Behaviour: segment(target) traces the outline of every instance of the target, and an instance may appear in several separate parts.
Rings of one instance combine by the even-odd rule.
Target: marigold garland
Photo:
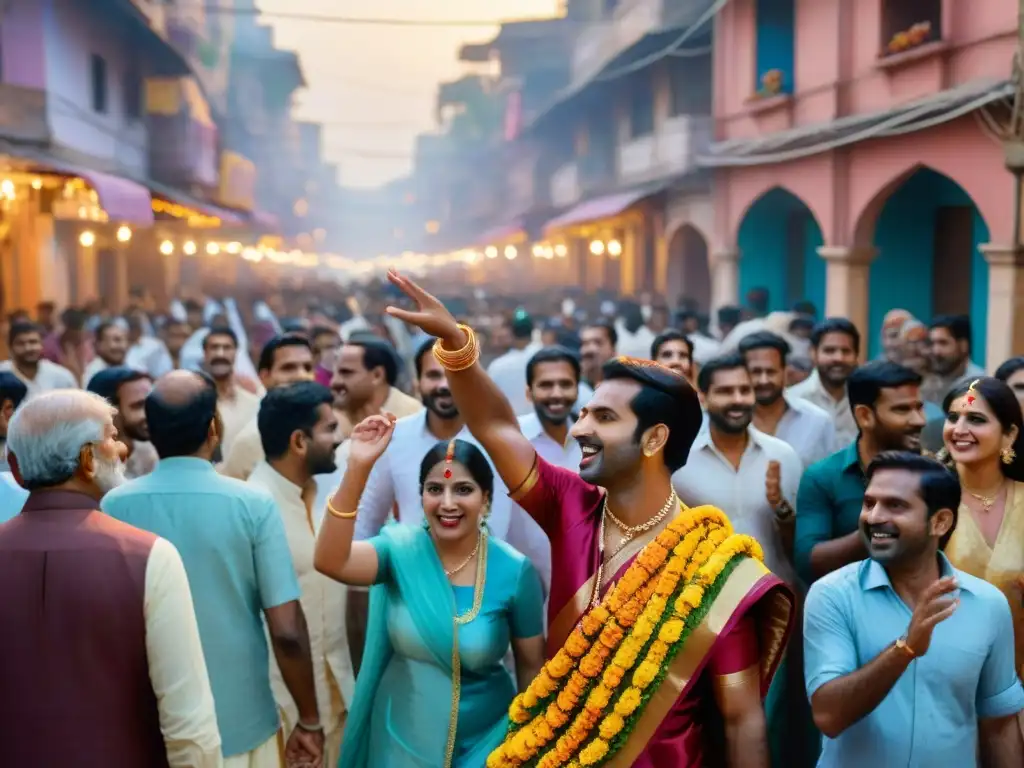
[[[751,537],[735,535],[725,514],[711,506],[685,510],[645,547],[600,604],[586,614],[554,657],[545,664],[537,678],[513,702],[509,710],[510,730],[505,742],[488,757],[487,768],[534,765],[540,768],[599,766],[616,752],[634,726],[650,696],[664,676],[667,663],[671,661],[702,614],[706,595],[741,556],[764,559],[759,545]]]

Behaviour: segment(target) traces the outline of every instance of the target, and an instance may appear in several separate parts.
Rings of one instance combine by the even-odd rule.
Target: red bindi
[[[451,469],[447,468],[444,471],[444,477],[445,479],[449,479],[452,477],[452,473]]]

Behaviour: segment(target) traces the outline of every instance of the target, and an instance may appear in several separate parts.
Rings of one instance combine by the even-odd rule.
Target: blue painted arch
[[[796,196],[781,187],[775,187],[756,200],[748,210],[739,227],[737,238],[739,254],[739,298],[742,303],[750,289],[757,287],[768,288],[771,311],[789,310],[796,301],[808,300],[818,308],[819,316],[823,314],[825,302],[826,266],[816,251],[825,243],[820,227],[808,206]]]
[[[988,266],[978,246],[989,242],[989,229],[979,210],[966,191],[950,178],[929,168],[919,168],[894,190],[881,209],[875,224],[873,243],[878,253],[870,268],[869,289],[869,355],[879,355],[882,320],[888,311],[895,308],[905,309],[926,324],[936,314],[964,312],[971,315],[973,360],[983,364],[987,326]],[[951,238],[957,243],[955,257],[960,262],[952,273],[937,273],[935,257],[937,238],[950,236],[941,226],[953,220],[959,221],[963,228]],[[935,306],[936,281],[960,282],[969,276],[969,291],[962,291],[963,301],[955,305]]]

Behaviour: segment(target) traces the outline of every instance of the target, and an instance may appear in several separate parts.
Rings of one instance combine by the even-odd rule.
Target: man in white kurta
[[[346,587],[318,573],[313,566],[316,532],[313,504],[316,494],[315,475],[333,471],[337,446],[337,418],[331,407],[332,396],[327,388],[313,382],[303,382],[271,390],[263,400],[258,421],[267,461],[259,462],[247,482],[269,492],[276,502],[283,520],[288,544],[301,590],[301,602],[308,628],[321,723],[325,732],[325,766],[334,766],[338,762],[346,710],[354,691],[354,679],[345,626]],[[298,713],[275,661],[271,658],[271,684],[287,733],[295,725]]]

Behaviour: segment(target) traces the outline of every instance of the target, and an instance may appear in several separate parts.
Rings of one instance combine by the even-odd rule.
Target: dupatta
[[[383,676],[394,653],[387,629],[388,611],[392,600],[399,600],[405,605],[418,632],[447,684],[436,686],[436,700],[423,711],[418,711],[413,746],[420,755],[434,756],[429,764],[450,768],[483,766],[488,754],[502,742],[507,729],[507,719],[503,717],[470,753],[458,759],[449,759],[448,750],[454,742],[461,682],[458,655],[454,595],[428,532],[421,527],[396,524],[385,527],[380,534],[389,544],[390,573],[387,581],[371,587],[365,650],[346,724],[339,768],[379,768],[369,765],[372,710]],[[486,539],[481,558],[486,576],[486,556],[492,547]],[[474,600],[474,609],[479,610],[479,600]]]

